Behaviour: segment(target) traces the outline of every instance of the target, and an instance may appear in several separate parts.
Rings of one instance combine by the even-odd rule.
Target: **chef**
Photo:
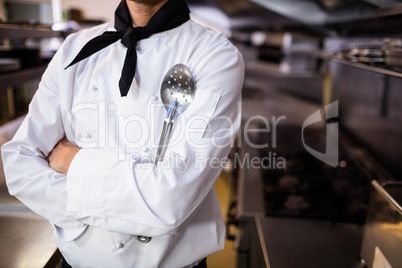
[[[239,106],[244,73],[244,63],[238,51],[225,37],[190,20],[188,7],[184,0],[122,0],[115,12],[115,20],[68,36],[50,63],[42,78],[24,121],[13,139],[2,147],[2,155],[9,192],[51,223],[55,231],[55,239],[68,267],[205,267],[205,258],[224,247],[225,227],[214,186],[223,166],[215,163],[227,156],[238,130],[240,115]],[[159,94],[163,78],[170,68],[178,63],[186,65],[194,76],[196,91],[192,104],[176,118],[171,138],[164,158],[156,166],[154,161],[166,111]]]

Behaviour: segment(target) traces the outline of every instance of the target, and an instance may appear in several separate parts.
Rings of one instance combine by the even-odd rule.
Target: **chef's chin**
[[[140,4],[150,5],[154,5],[167,1],[165,0],[128,0],[129,2],[142,3]]]

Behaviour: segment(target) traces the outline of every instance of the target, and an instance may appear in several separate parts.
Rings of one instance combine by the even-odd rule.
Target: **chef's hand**
[[[66,139],[62,139],[64,140],[59,141],[54,148],[53,148],[48,157],[49,165],[51,168],[61,173],[67,174],[67,172],[71,163],[73,159],[80,149]]]

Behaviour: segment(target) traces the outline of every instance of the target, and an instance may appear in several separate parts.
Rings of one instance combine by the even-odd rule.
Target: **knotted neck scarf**
[[[117,8],[115,12],[115,29],[118,31],[106,31],[103,34],[92,39],[84,46],[74,59],[66,68],[71,66],[119,40],[127,49],[126,55],[119,83],[120,92],[122,97],[126,96],[129,90],[135,74],[137,61],[136,46],[138,41],[149,37],[154,34],[172,29],[179,26],[190,19],[189,14],[190,12],[185,0],[168,0],[150,19],[146,26],[142,27],[133,27],[132,20],[127,5],[126,0],[122,0]]]

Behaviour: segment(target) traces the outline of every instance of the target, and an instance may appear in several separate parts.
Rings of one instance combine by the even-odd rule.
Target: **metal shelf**
[[[20,25],[12,24],[0,24],[0,39],[16,39],[37,38],[60,37],[64,37],[66,33],[51,30],[49,27],[45,26]]]
[[[339,63],[358,68],[377,73],[386,75],[391,76],[402,78],[402,73],[400,72],[395,71],[379,67],[362,63],[348,61],[348,60],[341,59],[335,58],[330,58],[331,61]]]
[[[58,37],[64,38],[71,32],[65,31],[53,31],[50,26],[42,25],[14,24],[0,23],[0,41],[7,39],[14,40],[23,40],[28,38],[35,39]],[[33,79],[39,79],[43,74],[47,67],[47,62],[39,63],[40,65],[34,67],[24,68],[16,71],[0,73],[0,92],[4,93],[8,88],[13,88]],[[15,116],[16,102],[14,98],[14,92],[7,93],[7,102],[9,106],[9,115],[3,119],[7,120]],[[24,106],[28,104],[24,102],[22,102],[17,105]]]
[[[400,72],[388,69],[378,66],[361,63],[357,62],[353,62],[345,59],[337,58],[333,53],[317,52],[299,52],[300,55],[307,56],[322,59],[327,61],[331,61],[342,64],[369,71],[373,72],[390,76],[402,78],[402,72]]]
[[[48,65],[43,65],[35,67],[34,67],[13,72],[2,74],[0,74],[0,91],[4,90],[11,86],[15,86],[32,79],[39,78],[41,77],[47,66]]]

